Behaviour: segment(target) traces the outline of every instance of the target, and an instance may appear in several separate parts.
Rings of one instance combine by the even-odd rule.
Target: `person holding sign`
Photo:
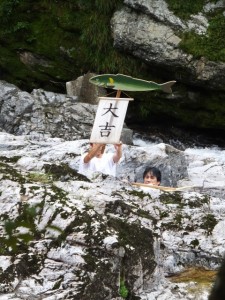
[[[116,165],[119,161],[122,156],[122,144],[121,142],[118,144],[114,145],[115,149],[115,153],[105,153],[105,144],[95,143],[90,143],[90,148],[89,152],[82,155],[81,158],[80,162],[79,171],[78,172],[84,175],[90,175],[95,172],[100,172],[109,175],[116,176]]]
[[[161,182],[161,173],[159,169],[155,167],[147,167],[144,172],[143,174],[143,178],[144,184],[155,185],[159,186]]]

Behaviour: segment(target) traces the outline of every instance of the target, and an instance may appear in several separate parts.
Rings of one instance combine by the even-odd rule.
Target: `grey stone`
[[[88,73],[84,75],[79,77],[75,80],[67,82],[66,85],[67,94],[70,96],[77,96],[79,102],[94,104],[97,104],[99,100],[98,97],[105,96],[107,93],[106,89],[102,88],[103,87],[98,87],[90,83],[89,80],[92,77],[96,75],[97,74],[92,73]]]

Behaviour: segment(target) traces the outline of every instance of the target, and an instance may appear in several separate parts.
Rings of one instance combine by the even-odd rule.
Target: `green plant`
[[[10,16],[11,16],[15,8],[20,2],[22,0],[3,0],[1,1],[0,10],[0,17],[2,22],[7,21],[8,21],[9,17]]]
[[[112,15],[112,13],[122,5],[122,1],[120,0],[109,1],[101,0],[94,1],[79,1],[80,6],[79,17],[80,35],[79,39],[83,57],[82,58],[84,64],[89,66],[88,68],[100,73],[104,71],[104,73],[112,73],[120,71],[122,73],[127,73],[129,69],[137,69],[138,64],[133,59],[126,55],[126,57],[119,53],[112,47],[113,41],[111,34],[110,22]]]
[[[33,239],[36,234],[37,236],[35,221],[34,223],[34,219],[36,215],[36,211],[37,207],[35,206],[30,206],[27,204],[20,206],[20,214],[15,220],[9,219],[5,220],[4,226],[6,237],[0,237],[0,253],[2,254],[6,254],[9,252],[14,253],[19,249],[17,248],[24,249],[25,246],[26,247],[29,242]],[[24,228],[21,234],[20,228]]]
[[[166,0],[167,4],[168,2],[169,9],[173,11],[176,15],[182,19],[187,19],[189,18],[191,14],[196,14],[201,11],[203,7],[208,1],[204,0],[197,0],[199,1],[193,0],[186,1],[174,0]]]
[[[125,284],[125,280],[123,279],[121,279],[120,282],[120,286],[119,293],[122,298],[126,299],[128,295],[129,292]]]
[[[215,61],[225,61],[225,31],[224,33],[225,20],[222,12],[217,14],[214,16],[209,17],[209,26],[207,30],[207,34],[203,35],[199,35],[194,32],[186,32],[181,35],[182,40],[179,46],[185,51],[192,54],[196,58],[204,57],[204,58]]]
[[[37,204],[39,205],[32,206],[26,203],[21,205],[19,209],[19,216],[15,219],[8,219],[8,216],[1,216],[5,221],[3,226],[5,231],[5,236],[0,237],[0,254],[4,255],[13,254],[19,251],[26,249],[31,241],[40,237],[42,232],[38,231],[35,221],[36,217],[38,216],[38,212],[42,205],[43,204]],[[62,235],[62,231],[59,227],[49,224],[43,230],[49,229],[53,229],[51,230],[57,231]]]
[[[165,218],[169,216],[169,213],[166,211],[159,211],[159,213],[160,219],[161,219]]]
[[[28,29],[30,26],[31,25],[27,22],[17,22],[17,23],[13,28],[13,32],[16,32],[21,30]]]
[[[199,246],[199,240],[197,239],[193,239],[195,240],[192,240],[190,244],[195,248],[195,247]]]
[[[147,118],[148,115],[149,117],[149,112],[148,103],[146,102],[142,102],[140,106],[139,107],[139,112],[141,117],[143,118]]]
[[[201,228],[206,230],[209,235],[210,233],[211,235],[212,231],[217,223],[217,221],[214,215],[212,214],[209,214],[205,215],[202,219],[203,222],[202,223],[200,226]]]
[[[34,182],[49,183],[52,181],[51,176],[49,174],[41,173],[29,173],[28,175],[28,179]]]
[[[100,0],[37,1],[33,4],[28,1],[17,0],[11,1],[4,0],[0,2],[0,15],[1,19],[0,38],[1,42],[0,51],[0,68],[6,70],[4,79],[26,90],[31,90],[41,83],[42,87],[47,90],[56,91],[64,91],[64,83],[77,77],[89,71],[97,73],[121,73],[152,80],[151,76],[139,61],[131,56],[124,54],[113,47],[113,41],[110,22],[114,12],[120,8],[123,4],[123,0],[114,0],[110,1]],[[45,61],[45,65],[37,63],[29,65],[29,62],[22,62],[20,52],[28,52],[33,53]],[[53,82],[53,78],[57,78],[58,84]]]

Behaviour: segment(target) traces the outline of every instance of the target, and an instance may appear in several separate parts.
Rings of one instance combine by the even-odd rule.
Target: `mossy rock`
[[[57,180],[66,181],[73,179],[73,180],[77,180],[89,182],[91,181],[85,176],[79,173],[75,170],[68,166],[70,165],[63,163],[59,165],[53,164],[49,165],[45,164],[43,167],[45,171],[47,174],[52,176],[53,180]]]

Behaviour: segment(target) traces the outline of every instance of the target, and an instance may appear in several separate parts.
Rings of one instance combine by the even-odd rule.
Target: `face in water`
[[[151,173],[153,172],[149,172],[145,175],[144,180],[144,184],[154,185],[158,185],[157,186],[161,183],[156,179],[158,178]]]

